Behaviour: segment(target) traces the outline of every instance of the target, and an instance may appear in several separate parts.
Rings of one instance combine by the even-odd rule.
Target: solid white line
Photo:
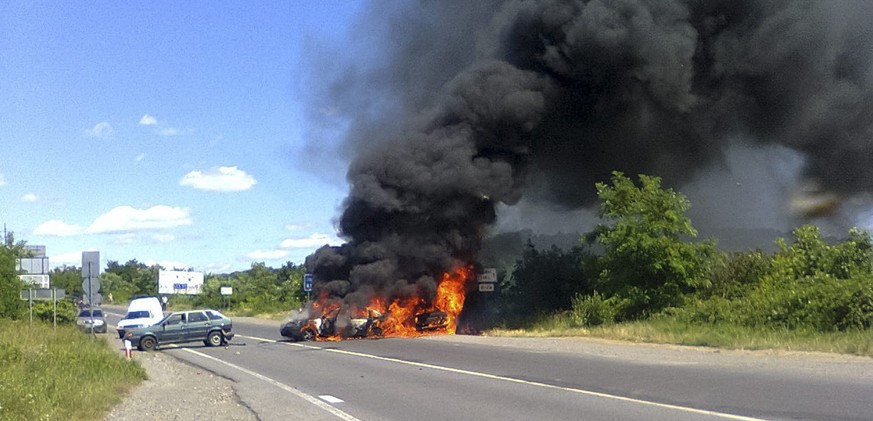
[[[225,365],[257,378],[282,389],[305,400],[334,415],[341,419],[349,421],[361,421],[353,416],[325,403],[321,400],[298,390],[290,386],[273,379],[234,364],[188,348],[183,348],[172,345],[169,346],[171,347],[197,355]]]
[[[296,343],[286,343],[290,345],[329,352],[379,360],[444,371],[472,376],[521,384],[571,392],[585,395],[662,408],[696,414],[707,415],[726,419],[746,421],[764,421],[763,419],[694,408],[643,400],[605,393],[575,388],[558,386],[545,383],[524,380],[485,373],[430,364],[410,361],[364,353],[308,345]],[[275,340],[248,336],[240,336],[261,341],[279,343]]]

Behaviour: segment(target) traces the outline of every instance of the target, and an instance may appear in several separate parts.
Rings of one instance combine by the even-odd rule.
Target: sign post
[[[313,276],[311,273],[307,273],[305,274],[304,275],[304,279],[303,286],[304,290],[307,294],[307,301],[311,300],[310,299],[310,295],[313,287]]]
[[[82,287],[84,292],[83,301],[90,307],[102,305],[102,297],[99,293],[100,288],[99,273],[100,269],[99,258],[99,251],[86,251],[82,253],[82,275],[83,280]]]
[[[224,299],[225,303],[225,308],[229,310],[229,296],[231,296],[234,289],[230,286],[223,286],[221,287],[220,288],[220,293]]]

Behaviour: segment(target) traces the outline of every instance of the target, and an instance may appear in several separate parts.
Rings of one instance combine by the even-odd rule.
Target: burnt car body
[[[382,324],[386,316],[371,310],[366,317],[350,318],[341,319],[339,310],[320,317],[308,318],[303,311],[298,312],[280,326],[280,335],[295,341],[311,341],[320,338],[329,338],[333,337],[354,338],[380,337],[383,333]],[[448,324],[448,318],[447,313],[437,310],[418,314],[414,317],[415,329],[419,332],[430,332],[446,328]]]
[[[432,312],[421,313],[415,317],[415,324],[416,328],[419,332],[432,331],[446,328],[448,325],[448,318],[447,313],[440,311],[430,311]]]
[[[320,338],[339,336],[345,338],[362,338],[382,335],[381,323],[385,317],[377,312],[371,310],[366,317],[347,318],[341,323],[337,323],[339,311],[316,318],[307,318],[299,313],[284,323],[280,328],[280,334],[284,337],[297,341],[310,341]]]

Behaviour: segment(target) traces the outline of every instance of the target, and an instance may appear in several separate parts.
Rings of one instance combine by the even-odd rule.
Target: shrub
[[[604,299],[602,295],[596,291],[591,295],[586,296],[578,293],[572,300],[572,315],[574,323],[579,326],[596,326],[604,324],[613,323],[617,313],[616,302],[614,298],[610,298]]]

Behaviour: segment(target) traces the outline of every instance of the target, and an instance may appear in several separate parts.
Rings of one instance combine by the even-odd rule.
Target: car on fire
[[[280,335],[295,341],[309,341],[330,337],[353,338],[381,337],[383,333],[383,326],[386,316],[374,310],[369,310],[366,317],[347,318],[344,323],[340,317],[340,309],[336,309],[319,317],[307,317],[307,313],[303,310],[295,311],[291,318],[282,324],[280,328]],[[415,327],[418,332],[434,331],[447,327],[447,313],[440,311],[432,311],[419,314],[415,316]]]
[[[132,345],[143,351],[152,351],[165,344],[202,341],[206,346],[216,346],[227,345],[229,340],[234,336],[232,332],[232,320],[218,311],[211,310],[189,310],[170,313],[153,326],[130,329],[125,332],[124,339],[130,341]]]
[[[337,323],[340,313],[338,309],[320,317],[308,318],[303,311],[299,311],[281,326],[280,331],[281,335],[295,341],[307,341],[336,336],[347,338],[360,338],[383,335],[381,324],[384,319],[382,314],[374,310],[369,310],[366,317],[347,318],[345,323]]]

